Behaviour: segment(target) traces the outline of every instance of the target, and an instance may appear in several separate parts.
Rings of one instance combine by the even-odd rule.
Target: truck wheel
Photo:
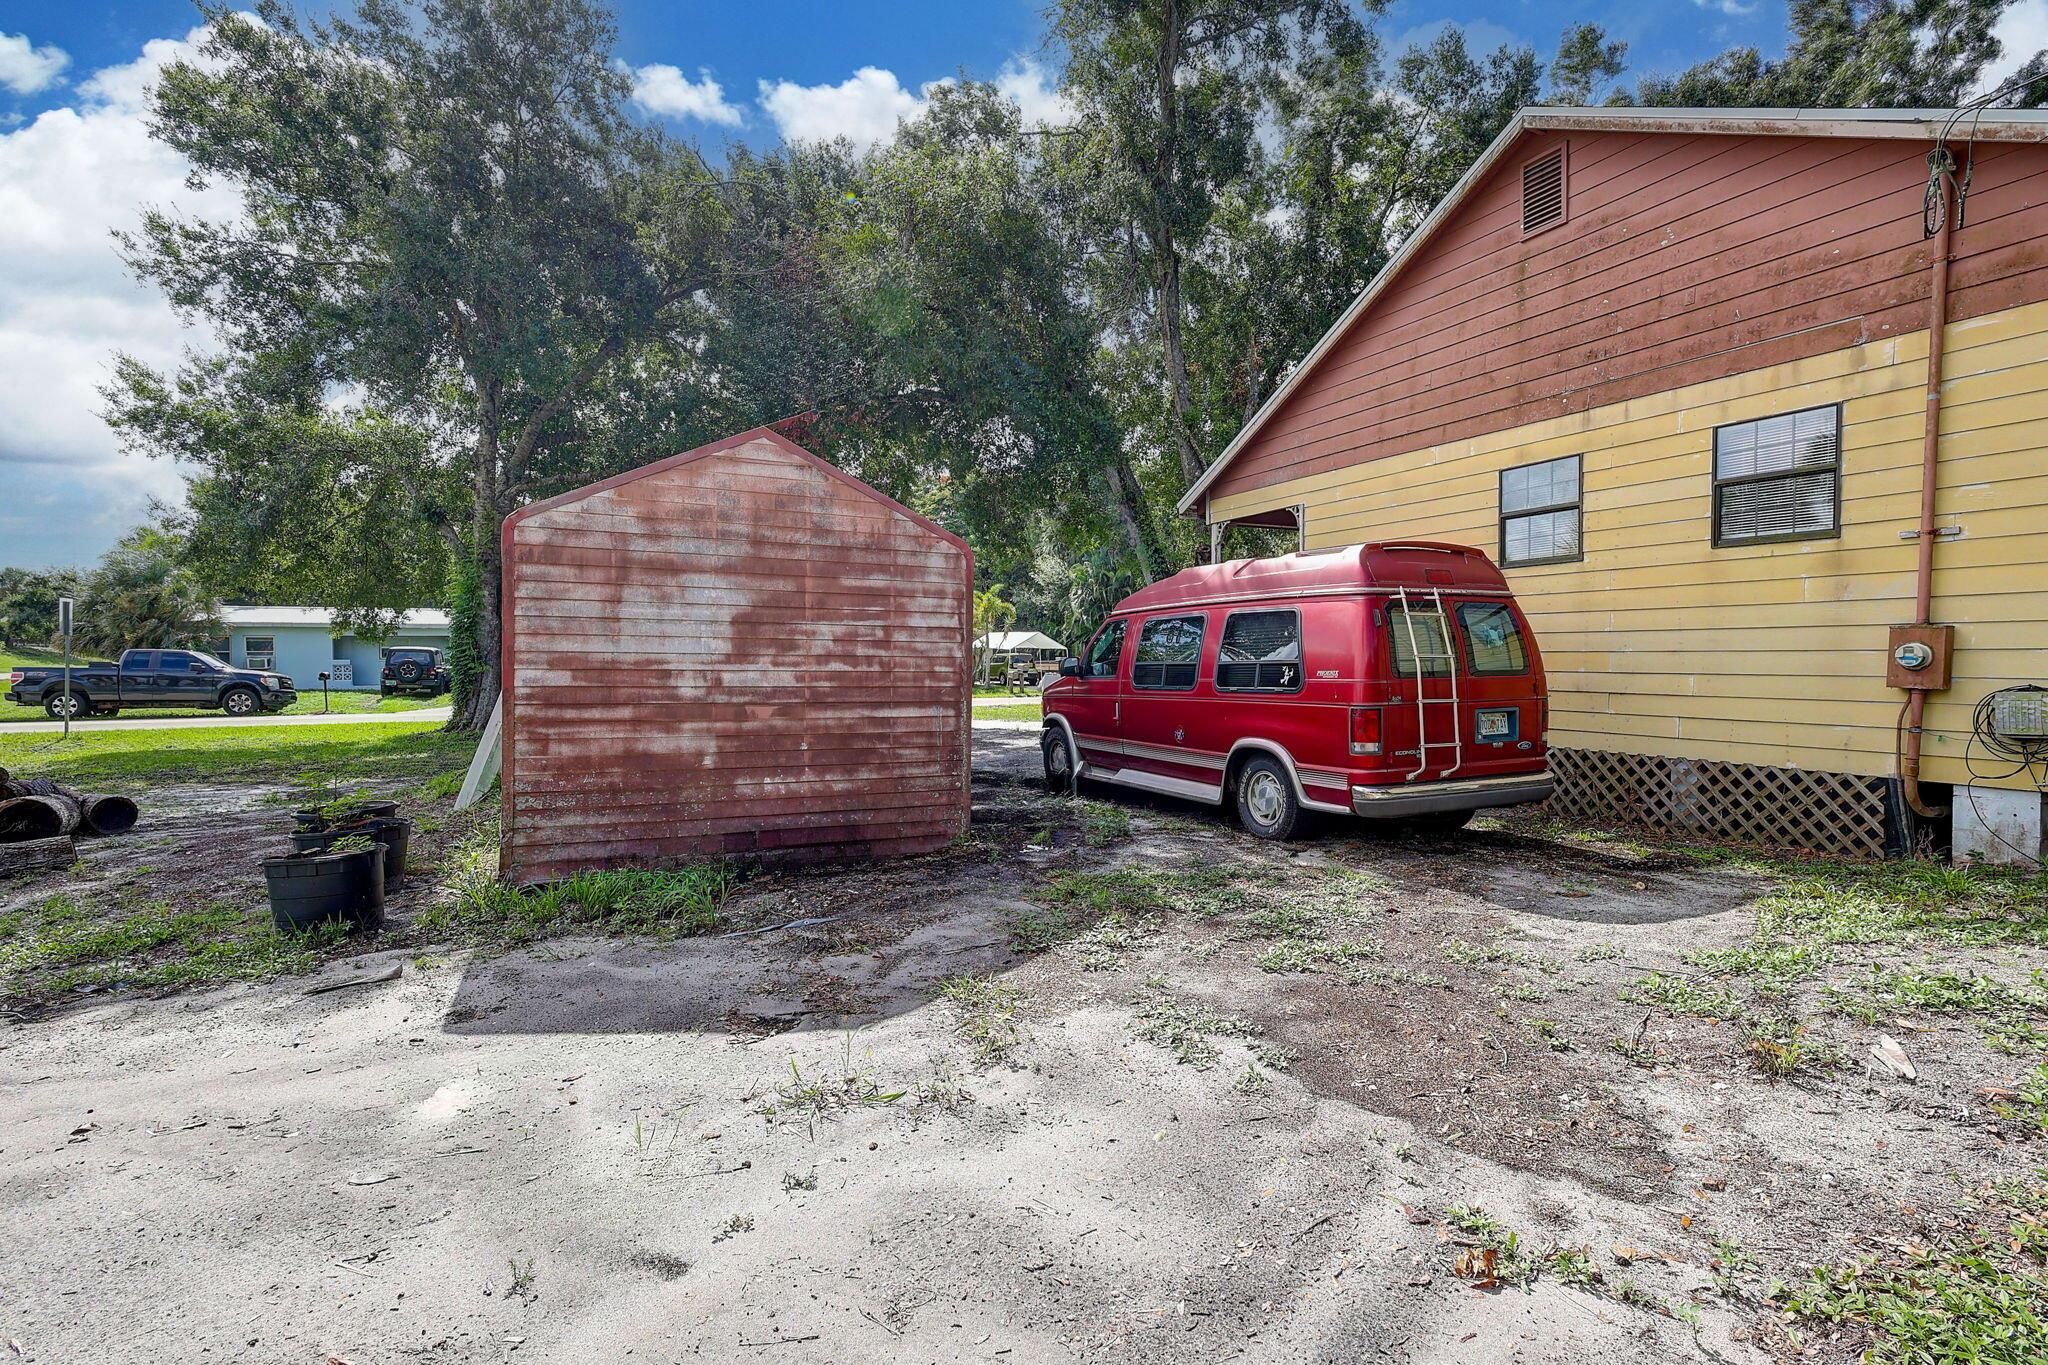
[[[1048,728],[1043,732],[1041,744],[1045,783],[1048,790],[1056,794],[1069,794],[1073,789],[1075,771],[1072,752],[1063,733],[1058,728]]]
[[[1284,840],[1293,836],[1301,817],[1301,810],[1288,774],[1278,761],[1268,757],[1255,757],[1248,762],[1239,775],[1237,790],[1237,809],[1244,828],[1256,837],[1273,840]]]
[[[258,693],[248,688],[234,688],[227,692],[221,700],[220,707],[230,716],[246,716],[255,714],[261,707],[261,699]]]
[[[411,684],[419,679],[422,669],[418,662],[411,660],[405,660],[398,664],[394,670],[398,678],[404,683]]]
[[[44,709],[51,718],[61,720],[68,718],[76,719],[88,710],[88,703],[83,693],[74,690],[67,696],[61,689],[49,694],[44,701]]]

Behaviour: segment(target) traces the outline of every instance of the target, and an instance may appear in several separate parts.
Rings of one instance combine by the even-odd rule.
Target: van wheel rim
[[[1271,826],[1277,823],[1284,807],[1285,794],[1278,778],[1271,773],[1263,770],[1253,774],[1247,782],[1245,798],[1247,807],[1256,822],[1263,826]]]
[[[1065,779],[1069,773],[1069,757],[1064,743],[1054,740],[1047,744],[1046,749],[1048,769],[1055,779]]]

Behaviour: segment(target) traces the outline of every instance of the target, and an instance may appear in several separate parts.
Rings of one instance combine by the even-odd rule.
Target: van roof
[[[1261,559],[1243,559],[1189,568],[1125,597],[1111,614],[1154,611],[1172,607],[1275,598],[1348,595],[1406,589],[1508,594],[1509,588],[1501,572],[1483,552],[1468,547],[1432,541],[1379,542]]]

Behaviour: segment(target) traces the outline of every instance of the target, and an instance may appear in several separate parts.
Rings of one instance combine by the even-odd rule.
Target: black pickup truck
[[[298,698],[292,678],[275,673],[235,668],[201,651],[172,649],[133,649],[123,652],[119,663],[95,662],[72,666],[68,703],[62,667],[17,668],[10,672],[7,699],[20,705],[41,706],[53,718],[116,714],[126,707],[167,707],[221,710],[234,717],[284,709]]]

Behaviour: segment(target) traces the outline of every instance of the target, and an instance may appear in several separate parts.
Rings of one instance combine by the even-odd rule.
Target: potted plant
[[[353,822],[346,826],[317,831],[299,831],[291,836],[295,850],[302,853],[329,851],[338,841],[355,836],[366,837],[384,846],[384,885],[387,893],[398,888],[405,874],[413,821],[392,814]]]
[[[300,931],[326,920],[338,919],[348,922],[355,931],[370,932],[384,927],[384,845],[364,835],[353,834],[333,838],[325,849],[265,859],[263,866],[274,923],[282,931]]]

